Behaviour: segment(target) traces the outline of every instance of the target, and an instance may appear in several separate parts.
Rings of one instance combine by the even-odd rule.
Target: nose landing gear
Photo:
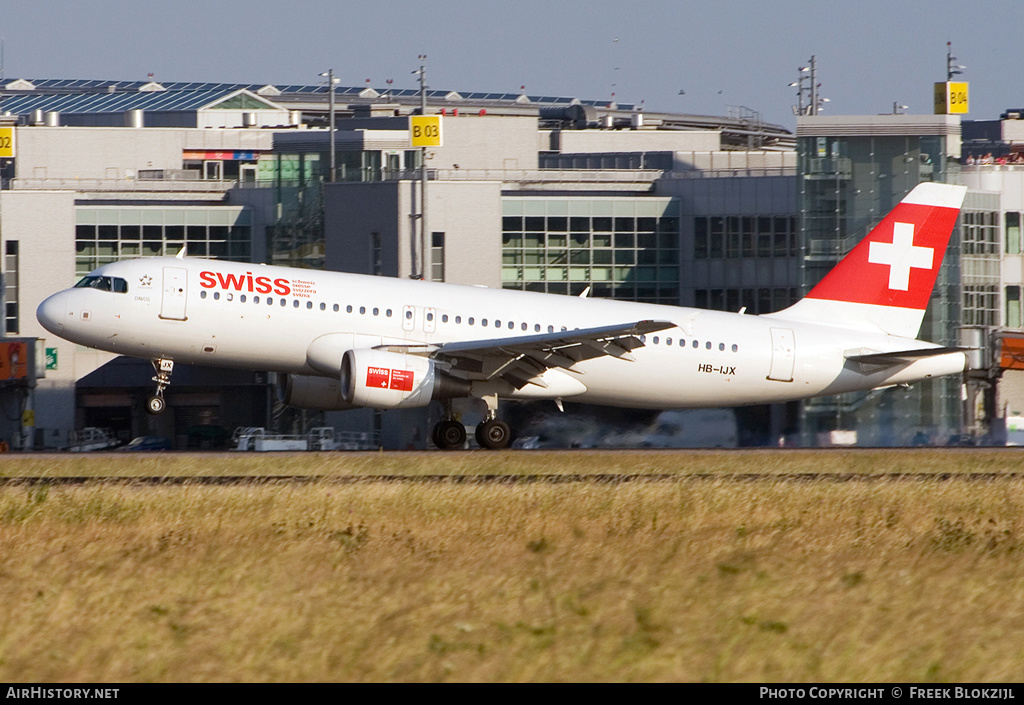
[[[157,374],[151,379],[157,383],[157,388],[154,395],[152,395],[147,398],[145,407],[147,412],[152,415],[158,415],[164,412],[166,408],[166,401],[163,395],[165,388],[170,385],[174,364],[173,360],[162,358],[151,361]]]

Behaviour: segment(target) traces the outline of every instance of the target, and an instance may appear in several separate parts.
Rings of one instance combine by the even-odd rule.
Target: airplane
[[[413,408],[440,401],[444,414],[433,430],[433,442],[441,449],[463,448],[467,433],[453,411],[453,401],[465,397],[484,401],[487,412],[474,433],[481,448],[507,448],[512,429],[497,417],[499,400],[570,400],[594,404],[653,409],[715,407],[773,403],[902,385],[965,370],[965,350],[916,339],[966,188],[936,183],[920,183],[801,300],[780,312],[759,315],[539,293],[183,257],[139,258],[103,265],[66,290],[51,295],[38,306],[37,319],[46,330],[69,341],[113,353],[152,360],[156,390],[147,400],[147,412],[162,413],[175,362],[272,371],[282,374],[282,401],[292,406],[320,410]]]

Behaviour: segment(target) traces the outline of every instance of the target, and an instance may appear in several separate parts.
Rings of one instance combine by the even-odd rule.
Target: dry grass
[[[279,475],[302,476],[459,475],[504,474],[681,474],[703,473],[720,474],[749,473],[785,474],[814,473],[1018,473],[1024,465],[1024,449],[918,449],[793,450],[765,449],[722,451],[691,450],[681,451],[634,450],[612,451],[443,452],[249,453],[186,453],[152,454],[137,453],[15,454],[0,456],[0,477],[97,477],[119,476],[140,477],[256,476]]]
[[[216,487],[6,487],[0,493],[0,681],[384,681],[671,680],[702,681],[1019,681],[1024,679],[1024,480],[1001,479],[990,482],[745,482],[711,481],[617,485],[334,484]],[[423,463],[486,464],[494,457],[516,458],[520,472],[554,471],[544,454],[436,454]],[[671,462],[696,472],[733,466],[737,455],[677,454]],[[605,456],[562,453],[561,468],[612,466]],[[962,469],[974,455],[954,454],[943,471]],[[845,464],[819,452],[817,469]],[[940,461],[919,454],[913,472]],[[763,470],[774,462],[768,453],[756,459]],[[635,471],[619,458],[618,470]]]

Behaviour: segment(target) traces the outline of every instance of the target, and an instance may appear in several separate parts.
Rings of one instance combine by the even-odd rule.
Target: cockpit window
[[[118,293],[126,293],[128,289],[127,281],[123,278],[102,276],[86,276],[75,285],[75,288],[91,288],[106,291],[110,291]]]

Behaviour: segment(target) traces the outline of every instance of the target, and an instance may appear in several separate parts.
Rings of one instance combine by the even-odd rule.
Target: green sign
[[[58,369],[58,348],[45,348],[46,370],[54,370]]]

